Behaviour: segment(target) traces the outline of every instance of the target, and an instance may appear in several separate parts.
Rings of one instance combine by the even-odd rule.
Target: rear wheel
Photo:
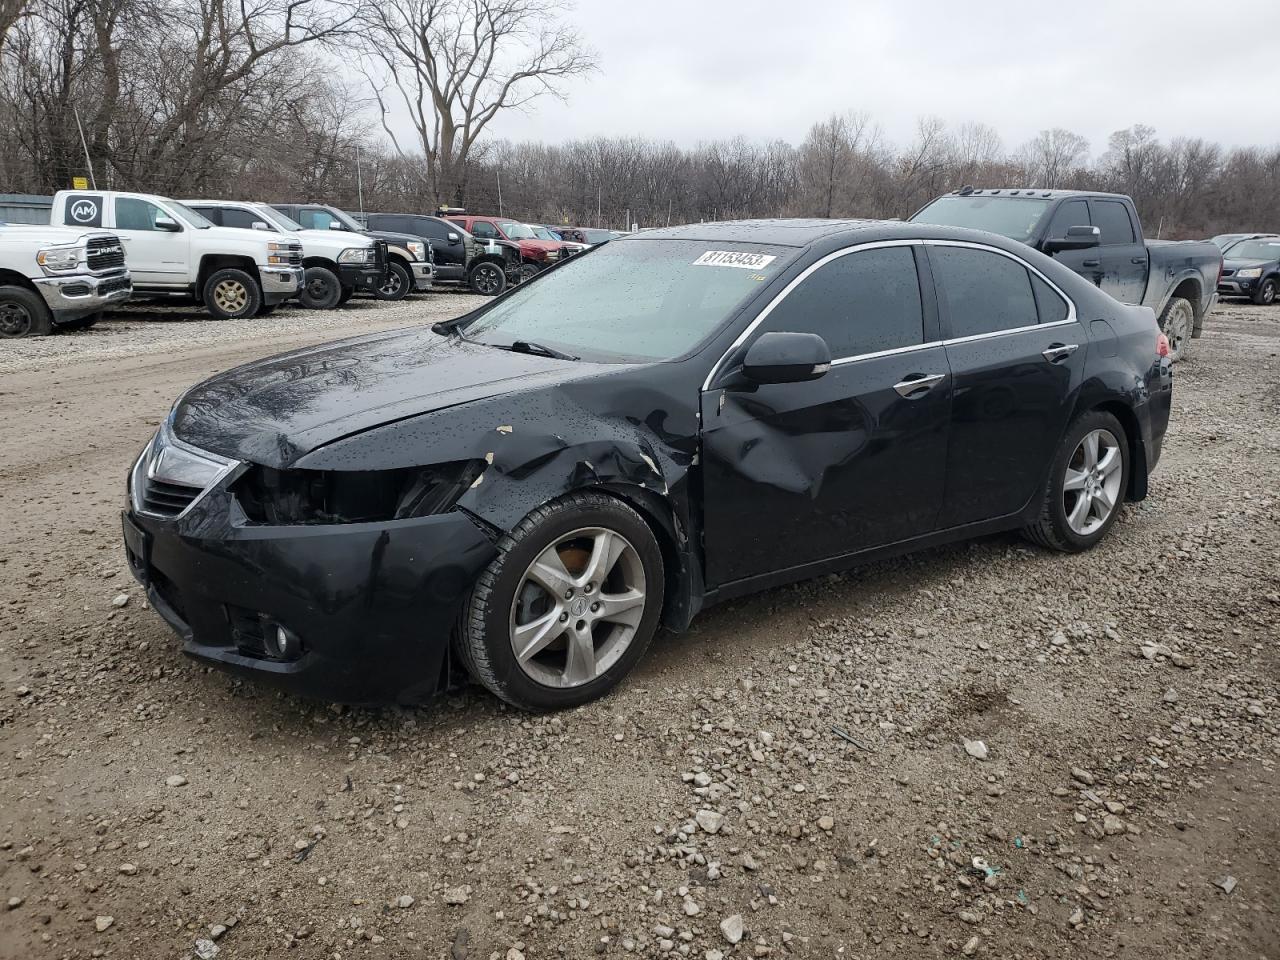
[[[507,283],[506,275],[497,263],[490,261],[484,261],[474,266],[468,276],[468,285],[473,292],[485,296],[497,296],[505,290]]]
[[[19,286],[0,286],[0,338],[14,339],[31,336],[44,336],[53,332],[52,318],[43,299],[38,293]]]
[[[1069,427],[1053,463],[1039,519],[1023,530],[1026,536],[1040,545],[1065,552],[1078,552],[1091,548],[1107,533],[1117,516],[1127,488],[1130,465],[1126,434],[1120,422],[1111,414],[1095,410],[1081,415]]]
[[[1169,341],[1169,359],[1176,362],[1186,357],[1194,331],[1194,309],[1190,301],[1180,297],[1174,297],[1167,305],[1160,321],[1160,327]]]
[[[1265,279],[1255,293],[1252,299],[1255,304],[1267,306],[1271,305],[1276,302],[1278,294],[1280,294],[1280,284],[1275,277]]]
[[[387,273],[381,286],[377,289],[375,294],[378,299],[386,301],[399,301],[408,296],[412,289],[412,276],[409,268],[397,260],[390,260],[387,264]]]
[[[532,710],[564,709],[598,698],[618,684],[639,659],[657,629],[665,589],[661,550],[649,526],[632,508],[608,495],[581,491],[534,510],[499,545],[499,554],[479,577],[464,611],[457,640],[461,658],[473,678],[498,696],[520,708]]]
[[[206,308],[215,319],[239,319],[256,316],[261,306],[261,292],[255,279],[245,271],[232,268],[217,271],[208,277],[203,288],[203,301]]]
[[[322,266],[306,267],[303,287],[298,298],[305,308],[315,310],[330,310],[338,305],[342,290],[341,283],[334,272]]]

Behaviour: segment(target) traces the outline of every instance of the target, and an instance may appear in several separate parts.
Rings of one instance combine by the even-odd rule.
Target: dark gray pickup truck
[[[1139,218],[1130,197],[1118,194],[1057,190],[1011,189],[974,189],[968,187],[933,200],[909,219],[918,222],[986,230],[1032,246],[1090,280],[1120,302],[1151,307],[1168,339],[1173,360],[1185,358],[1192,339],[1201,336],[1204,319],[1214,301],[1223,260],[1219,249],[1209,241],[1144,241]]]

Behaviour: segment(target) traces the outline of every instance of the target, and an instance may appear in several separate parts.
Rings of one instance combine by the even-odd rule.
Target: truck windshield
[[[286,215],[265,204],[254,204],[252,210],[277,227],[287,232],[294,232],[303,229],[301,225]]]
[[[1051,201],[1043,199],[1002,196],[946,196],[932,202],[911,218],[912,222],[967,228],[992,232],[1020,242],[1027,242],[1033,235]]]
[[[1224,254],[1229,259],[1266,261],[1280,259],[1280,238],[1265,240],[1245,240],[1228,247]]]
[[[735,310],[789,264],[798,252],[793,248],[721,241],[637,240],[611,243],[569,261],[527,286],[521,285],[458,329],[466,339],[506,348],[519,341],[534,343],[577,357],[604,362],[668,361],[688,352],[727,321]]]
[[[192,227],[198,229],[207,229],[216,225],[196,211],[179,202],[170,200],[168,202],[180,216],[183,219]]]

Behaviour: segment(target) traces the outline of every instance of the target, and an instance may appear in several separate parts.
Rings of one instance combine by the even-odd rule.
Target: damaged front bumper
[[[423,518],[376,523],[274,526],[249,523],[226,487],[226,478],[174,519],[152,516],[131,506],[122,517],[129,570],[145,586],[149,602],[181,637],[183,653],[222,669],[261,680],[303,695],[354,705],[422,702],[443,687],[453,627],[470,588],[497,551],[480,526],[459,510]]]

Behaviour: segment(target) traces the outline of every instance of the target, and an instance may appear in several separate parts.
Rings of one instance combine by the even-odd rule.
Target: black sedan
[[[1247,297],[1257,304],[1267,306],[1274,304],[1280,296],[1280,237],[1272,237],[1239,240],[1226,249],[1217,288],[1219,295],[1226,297]]]
[[[326,699],[355,703],[417,702],[443,687],[458,664],[497,695],[525,709],[562,709],[600,696],[623,680],[660,625],[680,631],[708,604],[932,544],[1017,528],[1045,547],[1074,552],[1096,545],[1115,521],[1121,501],[1143,499],[1170,415],[1171,367],[1152,311],[1119,303],[1062,265],[1012,240],[957,228],[860,221],[759,221],[660,229],[595,247],[453,322],[364,336],[266,359],[217,376],[187,391],[133,467],[124,530],[130,566],[190,656]]]

